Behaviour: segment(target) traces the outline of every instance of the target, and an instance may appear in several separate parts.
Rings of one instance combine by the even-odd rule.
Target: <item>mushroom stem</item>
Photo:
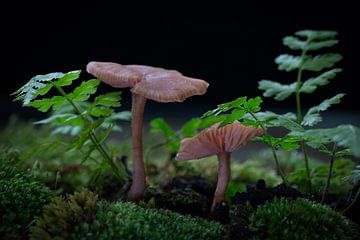
[[[145,171],[143,159],[143,144],[142,140],[143,120],[144,110],[146,102],[146,98],[140,95],[133,93],[132,96],[132,135],[133,165],[132,184],[130,189],[128,193],[128,199],[135,202],[140,201],[144,196],[144,192],[146,183],[145,176]]]
[[[217,154],[218,160],[218,176],[217,185],[214,196],[213,202],[211,208],[211,214],[213,214],[216,208],[217,204],[224,202],[228,184],[230,179],[231,173],[230,157],[231,153],[227,152],[221,152]]]

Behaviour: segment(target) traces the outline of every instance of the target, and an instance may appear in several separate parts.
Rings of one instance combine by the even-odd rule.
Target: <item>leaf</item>
[[[47,112],[52,106],[54,109],[55,110],[61,106],[66,102],[66,99],[64,97],[60,96],[55,96],[51,98],[44,98],[40,100],[35,100],[24,105],[26,106],[30,106],[36,108],[40,111],[43,112]]]
[[[130,111],[123,111],[110,115],[112,116],[107,117],[107,120],[115,121],[118,120],[127,121],[131,120],[132,115]]]
[[[168,138],[176,136],[176,132],[170,127],[170,125],[165,122],[164,119],[160,118],[156,118],[150,122],[151,129],[150,131],[154,133],[160,132],[161,133],[166,137]]]
[[[262,137],[264,142],[265,143],[270,146],[275,146],[273,147],[278,148],[279,146],[283,149],[287,151],[292,150],[299,148],[298,139],[297,137],[291,136],[288,135],[282,138],[277,138],[267,134]]]
[[[306,56],[304,61],[302,65],[302,69],[304,70],[313,71],[320,71],[324,69],[325,68],[333,67],[336,63],[342,60],[342,56],[340,54],[332,53],[326,53],[321,55],[317,55],[314,57],[312,57],[308,55]]]
[[[262,80],[258,82],[260,83],[259,84],[258,88],[265,91],[263,94],[264,97],[270,97],[275,96],[275,100],[280,101],[285,99],[289,97],[291,94],[296,92],[296,88],[297,84],[296,83],[288,84],[281,84],[273,81],[267,80]]]
[[[105,117],[110,115],[115,111],[111,109],[106,107],[92,107],[89,113],[91,116],[98,117]]]
[[[340,103],[341,102],[341,98],[345,96],[345,94],[337,94],[337,95],[329,99],[324,100],[324,101],[317,106],[310,108],[304,117],[302,122],[301,125],[306,126],[313,126],[322,121],[322,119],[319,113],[328,109],[331,105]]]
[[[303,131],[294,131],[290,133],[291,135],[303,138],[304,140],[323,144],[332,143],[330,142],[336,143],[339,147],[349,148],[355,157],[360,157],[360,130],[358,127],[348,124],[346,125],[340,125],[336,128],[314,129]]]
[[[201,122],[201,119],[199,118],[194,118],[188,121],[182,126],[180,131],[181,133],[182,138],[192,137],[192,136],[196,135],[197,131],[197,130],[200,126]]]
[[[226,117],[221,123],[219,126],[220,128],[232,123],[237,120],[240,120],[245,114],[245,110],[239,109],[235,109],[229,114],[225,115]]]
[[[261,97],[254,97],[256,98],[251,98],[247,100],[249,101],[245,101],[243,105],[244,107],[247,111],[248,112],[253,112],[253,113],[261,110],[260,105],[262,102],[262,101]]]
[[[318,50],[325,47],[331,47],[337,44],[340,41],[333,39],[328,40],[308,41],[304,41],[299,39],[299,38],[291,36],[290,36],[283,38],[283,44],[291,49],[296,50],[300,50],[313,51]]]
[[[296,50],[302,50],[306,48],[307,42],[299,39],[299,38],[291,36],[286,36],[288,37],[283,38],[283,44],[291,49]]]
[[[278,64],[278,70],[284,70],[288,72],[299,68],[301,63],[301,57],[299,56],[295,56],[287,54],[282,54],[275,59],[275,63]]]
[[[64,76],[60,78],[56,81],[55,80],[55,85],[62,87],[63,86],[68,86],[72,84],[73,80],[75,80],[79,78],[81,71],[79,70],[75,70],[77,71],[71,71],[65,74],[64,75]]]
[[[202,118],[204,118],[210,116],[215,116],[220,114],[220,113],[229,111],[229,110],[243,106],[246,101],[247,97],[240,97],[230,102],[229,102],[217,105],[217,108],[214,109],[206,112],[206,113],[203,114]]]
[[[75,126],[82,126],[84,122],[83,121],[81,117],[77,115],[69,113],[70,114],[55,114],[51,116],[48,118],[38,121],[34,122],[34,124],[61,124]]]
[[[117,107],[121,106],[120,102],[121,98],[121,92],[112,92],[110,93],[105,93],[107,94],[97,96],[94,100],[94,105],[100,105],[108,107]]]
[[[300,30],[302,31],[298,31],[294,34],[301,37],[305,37],[309,39],[310,40],[322,40],[330,38],[334,38],[338,33],[336,31],[318,30],[320,31],[312,30]]]
[[[299,124],[293,120],[289,117],[284,116],[280,115],[278,115],[278,117],[271,122],[276,126],[280,126],[285,128],[291,131],[295,131],[300,132],[304,131],[304,128]]]
[[[60,78],[64,76],[64,74],[60,72],[54,72],[56,73],[51,73],[44,75],[37,75],[15,92],[11,95],[16,95],[15,102],[16,100],[20,100],[24,103],[22,104],[27,104],[31,102],[34,99],[41,93],[43,95],[47,93],[51,88],[51,84],[49,84],[50,81],[54,79]]]
[[[75,88],[73,92],[67,95],[69,98],[70,99],[74,101],[85,101],[89,99],[90,95],[95,93],[97,90],[97,86],[100,84],[100,80],[94,79],[80,83],[82,84],[76,88]]]
[[[323,86],[328,84],[330,82],[327,80],[333,79],[336,75],[336,74],[341,72],[343,70],[338,68],[337,69],[333,69],[325,72],[318,76],[319,77],[311,78],[309,79],[304,82],[300,89],[300,92],[308,93],[312,93],[316,90],[318,86]]]
[[[199,129],[204,129],[209,127],[216,123],[224,121],[224,119],[227,117],[224,115],[216,115],[214,116],[202,117],[202,119],[201,123],[199,127],[201,128]]]

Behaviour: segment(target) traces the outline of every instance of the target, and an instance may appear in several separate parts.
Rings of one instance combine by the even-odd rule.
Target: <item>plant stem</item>
[[[107,153],[103,147],[99,142],[97,139],[95,134],[93,130],[91,130],[90,134],[89,132],[89,137],[92,142],[100,153],[108,163],[112,169],[116,176],[121,182],[123,179],[119,173],[119,169],[118,168],[114,163],[111,158]],[[60,93],[72,106],[76,112],[82,119],[83,121],[87,121],[87,119],[83,116],[81,111],[80,110],[73,101],[69,98],[68,97],[64,90],[61,87],[54,84],[55,87]]]
[[[270,145],[277,169],[278,173],[279,173],[284,184],[288,184],[284,173],[279,163],[278,158],[276,152],[276,150],[274,146],[271,141]],[[261,128],[263,129],[265,135],[266,133],[267,135],[267,130],[259,120],[254,113],[250,112],[248,113],[259,123]]]
[[[297,117],[297,121],[300,125],[303,119],[301,105],[300,91],[302,84],[302,80],[301,82],[302,76],[302,70],[303,72],[302,66],[306,52],[305,48],[302,52],[300,59],[300,65],[297,74],[297,78],[296,83],[297,81],[296,90],[296,97]],[[306,171],[307,177],[308,191],[311,195],[312,191],[312,185],[310,172],[308,155],[306,146],[304,141],[301,141],[301,146],[304,157]]]
[[[321,202],[322,204],[325,200],[326,195],[328,194],[328,190],[329,188],[332,175],[334,159],[335,159],[335,155],[337,147],[337,146],[335,143],[332,150],[332,154],[331,156],[329,169],[326,185],[324,189],[322,198]]]
[[[360,195],[360,186],[359,189],[358,189],[356,194],[350,205],[347,206],[343,211],[343,213],[347,212],[357,201]]]

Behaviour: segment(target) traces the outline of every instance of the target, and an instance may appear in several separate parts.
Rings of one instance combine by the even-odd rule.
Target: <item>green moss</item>
[[[44,207],[43,212],[41,217],[36,220],[36,225],[31,228],[30,239],[45,239],[43,240],[52,239],[68,239],[74,229],[75,225],[88,223],[92,222],[96,209],[97,195],[87,190],[82,191],[69,196],[67,200],[61,197],[54,197],[51,203]]]
[[[149,240],[168,239],[177,240],[200,239],[219,239],[223,228],[220,224],[207,221],[203,219],[180,215],[166,210],[146,209],[131,203],[120,202],[110,205],[102,201],[98,206],[99,208],[98,213],[91,224],[84,224],[77,226],[75,232],[70,236],[74,239],[84,239],[88,238],[95,239],[134,239],[138,240],[145,239]]]
[[[40,183],[36,181],[34,177],[28,173],[26,173],[14,166],[16,157],[13,155],[14,151],[2,151],[0,162],[0,235],[7,239],[14,239],[19,238],[25,233],[35,217],[41,212],[42,207],[50,201],[52,194],[49,189],[44,186]],[[11,153],[11,156],[8,156],[11,161],[7,160],[7,153]]]
[[[304,240],[334,240],[338,239],[347,240],[358,239],[357,231],[353,223],[342,215],[330,209],[331,208],[303,199],[299,198],[295,200],[277,199],[260,206],[250,218],[250,229],[257,234],[254,239],[281,239]]]
[[[97,202],[97,196],[86,189],[80,193],[76,193],[67,199],[58,197],[54,198],[52,202],[44,208],[42,216],[37,219],[35,226],[31,228],[30,239],[117,239],[134,239],[138,240],[145,239],[185,239],[219,239],[221,233],[223,228],[220,224],[211,222],[204,219],[180,215],[166,210],[150,209],[143,208],[132,203],[120,202],[115,203],[101,202]]]

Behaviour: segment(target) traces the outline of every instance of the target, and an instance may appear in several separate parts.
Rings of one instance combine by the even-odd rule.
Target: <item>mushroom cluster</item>
[[[189,160],[202,158],[214,155],[217,155],[218,159],[218,179],[213,201],[211,208],[211,213],[213,213],[219,203],[220,204],[224,201],[231,174],[231,169],[230,158],[232,152],[247,144],[250,139],[256,136],[259,136],[263,134],[263,130],[260,128],[255,128],[251,126],[245,126],[236,121],[221,128],[219,128],[219,123],[217,123],[208,128],[203,130],[195,136],[191,138],[186,138],[181,141],[180,149],[176,156],[176,160]]]
[[[182,102],[187,98],[194,95],[202,95],[207,91],[208,83],[202,80],[183,76],[180,72],[173,70],[167,70],[162,68],[139,65],[122,65],[117,63],[107,62],[88,62],[87,71],[103,82],[115,88],[125,88],[129,87],[132,93],[132,130],[133,170],[133,179],[131,187],[128,194],[128,199],[132,201],[138,201],[143,198],[146,185],[146,178],[143,159],[143,155],[142,134],[144,110],[147,99],[165,103],[170,102]]]

